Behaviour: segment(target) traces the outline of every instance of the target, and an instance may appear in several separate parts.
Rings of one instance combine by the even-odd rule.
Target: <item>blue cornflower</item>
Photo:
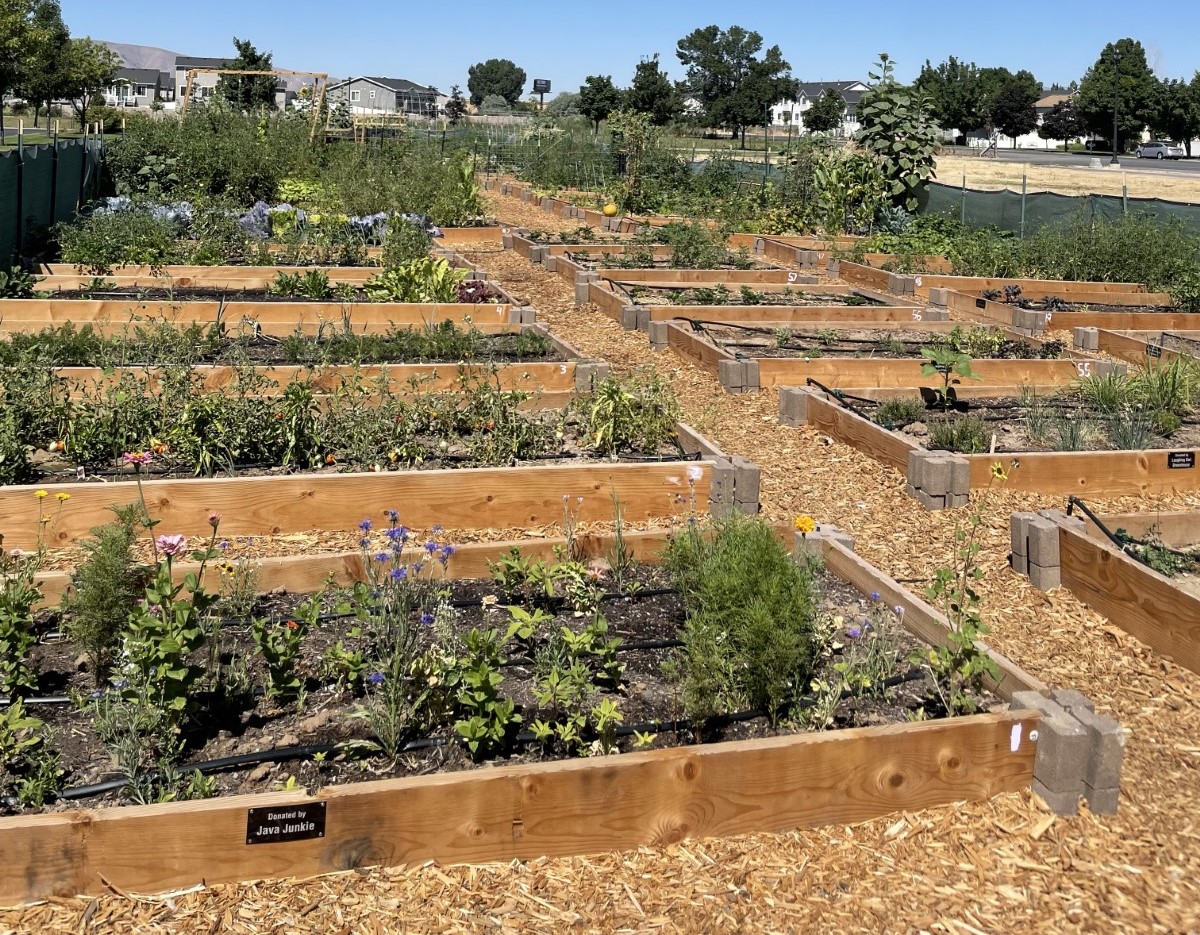
[[[89,700],[96,701],[103,697],[104,693],[100,690],[97,689],[90,692],[89,695]]]
[[[381,685],[385,680],[385,675],[381,672],[373,672],[368,678],[368,683],[372,685]]]
[[[230,546],[230,542],[227,540],[223,540],[218,544],[218,548],[222,550],[227,550]]]
[[[902,617],[904,613],[904,607],[901,605],[897,605],[894,609],[895,614]]]
[[[438,544],[432,540],[428,540],[424,546],[425,550],[431,554],[438,550]]]
[[[435,618],[433,614],[426,612],[427,613],[422,613],[419,619],[421,623],[427,626],[432,625],[434,622]]]
[[[114,688],[119,689],[123,689],[129,686],[129,682],[124,679],[117,679],[113,680],[113,684]]]
[[[848,629],[847,634],[850,638],[855,640],[859,639],[862,635],[862,629],[856,626]]]
[[[449,544],[441,546],[440,553],[443,558],[448,558],[455,554],[456,550],[454,546]]]
[[[869,618],[863,618],[862,623],[862,629],[864,633],[872,629],[873,625]]]
[[[358,528],[363,532],[369,532],[372,528],[372,521],[369,519],[364,519],[358,524]]]
[[[391,527],[386,530],[385,534],[390,541],[395,542],[403,542],[407,531],[402,527]]]
[[[404,566],[400,566],[393,569],[390,574],[391,580],[396,581],[406,580],[407,574],[407,570]]]
[[[371,543],[369,538],[364,537],[359,540],[359,547],[363,549],[368,549]]]
[[[870,599],[873,601],[877,601],[881,600],[881,594],[878,592],[872,592],[870,595]]]
[[[424,567],[422,562],[417,562],[412,565],[411,569],[413,574],[415,575],[420,573]]]
[[[385,510],[385,514],[388,520],[393,524],[397,523],[399,512],[393,509]]]
[[[389,561],[390,557],[387,553],[383,552],[378,552],[374,557],[377,562],[381,563],[385,563]]]
[[[432,531],[434,535],[438,535],[443,531],[444,527],[440,524],[436,524],[432,527]]]

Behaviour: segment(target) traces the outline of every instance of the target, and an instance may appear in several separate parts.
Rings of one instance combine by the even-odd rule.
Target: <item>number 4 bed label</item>
[[[1196,452],[1194,451],[1173,451],[1168,453],[1168,469],[1194,469],[1196,466]]]
[[[248,814],[246,839],[248,845],[286,842],[324,837],[326,820],[326,801],[309,803],[250,808]]]

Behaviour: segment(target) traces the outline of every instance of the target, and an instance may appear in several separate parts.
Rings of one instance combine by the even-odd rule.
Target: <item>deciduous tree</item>
[[[931,117],[942,130],[957,130],[964,134],[982,127],[987,123],[988,100],[978,67],[973,63],[961,62],[952,56],[935,68],[927,60],[913,86],[928,95]]]
[[[526,82],[526,72],[509,59],[491,59],[471,66],[468,71],[468,87],[472,104],[480,106],[488,95],[497,95],[503,98],[510,107],[519,102]]]
[[[656,53],[653,57],[643,59],[636,67],[632,82],[625,94],[624,107],[634,111],[649,114],[654,125],[664,127],[680,116],[682,109],[681,95],[660,65],[659,58]]]
[[[588,76],[579,91],[579,112],[593,122],[595,132],[598,133],[600,123],[621,107],[622,93],[614,84],[611,76]]]
[[[87,118],[88,110],[96,96],[111,84],[121,66],[121,58],[106,45],[86,37],[71,40],[64,50],[61,65],[61,83],[58,90],[61,95],[69,99],[82,128]]]
[[[843,125],[846,106],[844,99],[834,88],[827,88],[824,92],[803,115],[804,126],[811,132],[833,132]]]
[[[445,115],[451,126],[457,126],[465,120],[467,115],[467,106],[458,84],[451,87],[451,93],[445,107]]]
[[[798,94],[798,83],[791,77],[790,67],[777,44],[761,55],[763,40],[759,33],[734,26],[724,31],[712,24],[694,31],[677,43],[677,54],[682,64],[686,66],[689,86],[704,108],[705,121],[711,126],[729,129],[741,136],[741,144],[745,147],[745,131],[748,126],[761,126],[767,123],[771,105]]]
[[[1033,131],[1037,125],[1036,101],[1041,97],[1041,86],[1030,72],[1023,70],[1015,74],[1001,79],[992,95],[989,108],[989,124],[1004,134],[1013,138],[1013,147],[1016,148],[1016,137]]]
[[[34,126],[38,126],[41,107],[45,105],[48,114],[52,100],[64,96],[64,77],[63,73],[65,52],[70,39],[70,33],[62,18],[58,0],[43,0],[35,7],[27,61],[19,81],[19,93],[34,106]]]
[[[1038,130],[1038,134],[1042,139],[1051,140],[1061,140],[1065,144],[1082,136],[1086,131],[1073,101],[1069,99],[1055,104],[1044,116]]]
[[[57,0],[0,0],[0,100],[17,89],[26,76],[28,68],[36,64],[38,49],[43,46],[46,38],[43,34],[45,24],[58,9]],[[0,118],[0,146],[5,142],[5,132]]]
[[[1145,51],[1140,42],[1130,38],[1124,38],[1106,45],[1095,63],[1087,71],[1081,80],[1076,105],[1087,129],[1105,138],[1112,138],[1114,101],[1118,104],[1118,147],[1124,141],[1138,137],[1145,126],[1153,121],[1156,113],[1158,84],[1147,63]]]
[[[1173,79],[1160,82],[1156,112],[1150,124],[1153,133],[1173,141],[1182,141],[1190,158],[1192,139],[1200,134],[1200,104],[1193,86],[1182,80]]]

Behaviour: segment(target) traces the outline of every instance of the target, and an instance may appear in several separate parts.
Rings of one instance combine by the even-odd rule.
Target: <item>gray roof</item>
[[[160,82],[160,73],[155,69],[119,68],[115,77],[116,81],[121,81],[139,85],[154,85]]]
[[[399,93],[406,93],[431,94],[436,95],[440,93],[436,88],[417,84],[406,79],[371,76],[358,76],[333,83],[329,86],[331,90],[351,83],[355,81],[367,81]]]
[[[175,64],[176,70],[197,68],[202,69],[216,69],[227,68],[233,61],[229,59],[182,56],[177,56]]]

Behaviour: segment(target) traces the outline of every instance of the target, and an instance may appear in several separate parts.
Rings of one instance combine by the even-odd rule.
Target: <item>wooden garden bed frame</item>
[[[347,327],[357,334],[382,334],[397,328],[419,328],[449,321],[461,326],[469,325],[485,333],[503,333],[536,320],[534,309],[506,301],[497,303],[338,303],[288,302],[148,301],[131,305],[129,301],[101,300],[1,299],[0,304],[0,334],[29,333],[65,324],[88,325],[104,335],[121,335],[133,327],[169,323],[183,328],[195,323],[207,326],[223,320],[228,333],[254,332],[283,338],[298,331],[312,336],[322,329],[343,332]]]
[[[987,648],[1003,674],[992,690],[1011,703],[1008,711],[959,718],[715,744],[326,787],[313,796],[297,791],[217,798],[196,802],[86,810],[0,819],[0,904],[109,892],[155,892],[206,883],[320,874],[376,865],[485,862],[585,854],[701,838],[864,821],[899,811],[911,811],[1066,781],[1071,787],[1058,804],[1073,810],[1082,790],[1080,763],[1065,754],[1091,751],[1092,740],[1040,682]],[[904,624],[923,641],[945,642],[949,626],[938,612],[854,554],[843,535],[826,529],[799,544],[824,556],[826,569],[862,591],[905,606]],[[248,844],[249,808],[324,810],[325,828],[320,837],[256,845]],[[286,575],[262,579],[319,585],[331,563],[355,561],[345,555],[276,560]],[[452,574],[481,574],[484,557],[498,556],[514,543],[464,546],[451,560]],[[662,546],[662,533],[628,533],[627,540],[647,559]],[[514,544],[542,555],[562,541],[543,540]],[[1066,752],[1055,739],[1070,735],[1084,745]],[[603,555],[610,542],[590,538],[588,547]]]
[[[780,389],[780,420],[789,425],[807,424],[907,475],[906,491],[932,510],[966,506],[970,491],[988,487],[992,480],[992,465],[999,462],[1007,473],[1006,489],[1043,494],[1112,497],[1177,494],[1200,490],[1200,472],[1197,451],[1161,449],[1128,451],[988,453],[965,455],[927,449],[911,437],[890,431],[838,404],[816,388],[793,386]],[[994,396],[1011,387],[973,385],[959,388],[964,394]],[[870,389],[842,387],[847,394],[880,398],[908,394],[887,390],[872,393]],[[1056,387],[1028,386],[1030,390],[1049,393]]]
[[[1200,331],[1188,331],[1182,330],[1125,332],[1091,327],[1074,328],[1073,337],[1075,348],[1097,351],[1138,366],[1151,366],[1168,363],[1178,359],[1197,361],[1197,354],[1166,346],[1172,334],[1196,341],[1200,349]],[[1195,323],[1200,327],[1200,315]]]
[[[1010,562],[1015,571],[1029,576],[1034,586],[1048,591],[1061,586],[1134,637],[1192,672],[1200,673],[1200,598],[1117,548],[1086,515],[1068,516],[1060,511],[1044,511],[1040,514],[1018,513],[1012,516],[1012,550]],[[1136,538],[1143,538],[1152,528],[1166,546],[1179,547],[1195,543],[1200,526],[1200,511],[1101,514],[1098,518],[1111,532],[1123,528]]]
[[[915,388],[930,385],[931,377],[922,374],[923,361],[919,359],[820,357],[758,357],[738,356],[715,344],[685,322],[664,321],[652,323],[648,328],[652,345],[658,349],[670,349],[717,376],[728,391],[738,393],[778,386],[802,386],[810,379],[831,387]],[[1079,359],[981,359],[972,361],[971,367],[981,379],[976,385],[1005,386],[1027,384],[1055,387],[1070,385],[1086,368],[1102,367],[1104,363],[1079,353]],[[960,324],[955,322],[915,322],[911,321],[887,324],[889,330],[910,330],[947,331]],[[867,323],[828,322],[830,330],[858,330],[871,325]],[[1013,334],[1012,337],[1037,343],[1037,339]],[[761,327],[771,327],[776,323],[764,322]]]
[[[626,522],[635,523],[697,512],[759,512],[759,468],[742,457],[727,454],[685,423],[678,423],[675,431],[682,451],[698,460],[630,463],[602,461],[528,466],[386,471],[375,473],[300,473],[295,475],[144,480],[141,485],[150,514],[161,521],[154,534],[169,532],[204,538],[209,532],[207,516],[214,511],[223,515],[223,536],[279,535],[318,530],[352,531],[364,517],[382,524],[384,511],[398,508],[412,528],[491,529],[547,525],[562,522],[564,498],[578,502],[578,522],[600,522],[612,519],[612,496],[619,498]],[[138,489],[132,476],[123,482],[54,484],[53,492],[70,494],[70,500],[52,511],[50,524],[42,527],[43,504],[34,497],[40,484],[0,486],[0,513],[7,548],[36,549],[41,535],[49,548],[82,542],[92,528],[111,520],[110,506],[137,501]]]
[[[1200,315],[1169,309],[1170,295],[1159,293],[1116,292],[1103,295],[1093,294],[1091,298],[1079,301],[1134,307],[1163,307],[1164,311],[1082,311],[1050,312],[1022,309],[1015,305],[986,299],[981,296],[953,290],[935,288],[928,291],[930,306],[945,309],[953,316],[1005,324],[1027,334],[1039,334],[1049,330],[1059,331],[1080,328],[1097,328],[1111,330],[1183,330],[1200,327]],[[1069,296],[1060,296],[1071,301],[1077,300]]]

